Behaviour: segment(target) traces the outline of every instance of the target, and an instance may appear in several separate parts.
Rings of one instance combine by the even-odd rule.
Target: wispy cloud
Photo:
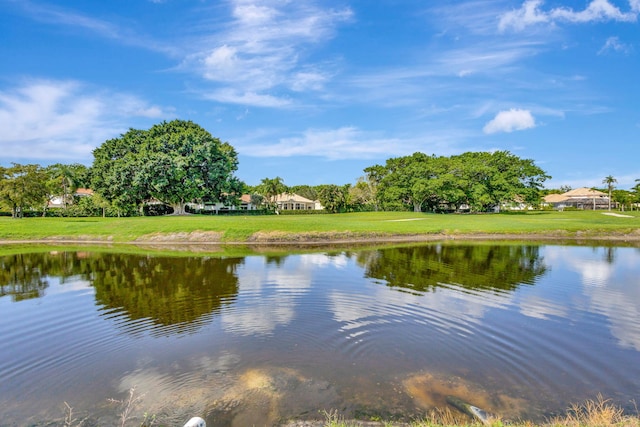
[[[629,54],[632,50],[632,46],[621,42],[618,37],[613,36],[608,38],[603,46],[599,51],[598,54],[601,55],[611,51],[625,54]]]
[[[323,158],[328,160],[365,159],[379,159],[407,155],[419,151],[445,155],[452,154],[459,150],[458,142],[465,139],[464,136],[470,136],[464,130],[456,129],[446,129],[437,131],[413,133],[409,136],[388,136],[381,132],[366,131],[354,126],[347,126],[333,129],[308,129],[296,135],[281,138],[275,143],[266,142],[272,139],[272,135],[266,131],[258,132],[254,135],[238,139],[234,144],[240,154],[252,157],[282,157],[305,156]]]
[[[123,44],[160,52],[172,55],[176,55],[179,51],[178,48],[151,38],[132,29],[107,20],[101,19],[84,14],[73,9],[25,0],[12,2],[20,11],[35,21],[53,25],[57,25],[87,31],[97,36],[116,41]]]
[[[592,0],[585,9],[577,11],[571,8],[565,7],[557,7],[546,11],[542,9],[544,2],[543,0],[526,0],[519,9],[513,10],[502,15],[499,21],[499,29],[502,31],[511,30],[520,31],[530,26],[540,24],[552,24],[560,22],[581,23],[600,21],[636,22],[640,13],[640,1],[636,0],[629,0],[629,11],[623,11],[618,7],[607,0]]]
[[[92,150],[107,139],[116,136],[124,130],[121,124],[124,117],[153,118],[155,119],[171,115],[158,106],[151,105],[136,97],[128,94],[107,92],[72,81],[32,80],[14,88],[0,91],[0,152],[11,152],[13,158],[27,158],[69,160],[79,161],[88,159]]]
[[[291,99],[267,94],[241,90],[231,87],[225,87],[218,89],[216,89],[200,94],[205,99],[222,103],[235,104],[258,107],[277,108],[283,108],[291,105],[292,103]]]
[[[231,13],[230,22],[224,26],[222,31],[213,31],[205,38],[210,42],[188,56],[182,64],[182,69],[196,71],[206,80],[218,86],[215,90],[209,91],[207,97],[218,101],[260,106],[279,107],[289,105],[289,100],[278,93],[293,91],[319,90],[330,73],[323,71],[319,66],[312,69],[303,61],[305,50],[332,38],[336,25],[350,20],[353,14],[350,9],[323,9],[308,2],[295,2],[231,0],[228,4]]]
[[[397,139],[376,137],[353,127],[343,127],[338,129],[320,130],[315,129],[305,131],[302,135],[283,138],[278,142],[273,144],[261,144],[253,146],[249,151],[251,156],[260,157],[280,157],[305,156],[324,157],[332,160],[339,159],[357,159],[378,157],[390,153],[397,152],[401,141]]]
[[[483,130],[486,134],[491,134],[501,132],[510,132],[532,128],[536,125],[534,117],[529,110],[515,109],[511,109],[506,111],[501,111],[490,121],[486,124]]]

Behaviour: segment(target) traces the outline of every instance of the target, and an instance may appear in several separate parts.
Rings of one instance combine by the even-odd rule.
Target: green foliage
[[[318,199],[325,210],[332,213],[345,212],[347,207],[347,202],[349,185],[341,186],[333,185],[326,185],[320,186],[318,193]]]
[[[378,211],[377,196],[377,183],[368,175],[359,178],[354,186],[350,187],[348,191],[348,205],[352,211]]]
[[[310,200],[318,200],[318,188],[308,185],[299,185],[290,187],[289,191]]]
[[[13,218],[23,218],[23,212],[27,209],[39,208],[45,205],[49,199],[49,195],[47,187],[48,176],[45,170],[41,166],[33,164],[24,165],[13,163],[11,167],[7,168],[0,167],[0,205],[5,208],[11,211]]]
[[[278,195],[289,191],[289,188],[284,183],[282,177],[276,177],[274,178],[266,178],[262,179],[260,184],[255,189],[256,193],[262,197],[262,204],[268,209],[275,210],[276,206],[276,199]]]
[[[617,203],[619,208],[622,210],[630,209],[632,204],[634,200],[634,194],[626,190],[616,189],[612,191],[612,200]]]
[[[184,213],[185,204],[192,201],[216,202],[220,201],[226,204],[237,204],[243,185],[234,175],[238,164],[237,153],[228,143],[224,143],[199,126],[189,121],[174,120],[156,125],[146,131],[132,129],[121,137],[107,141],[94,151],[94,162],[92,168],[92,188],[123,211],[129,211],[133,208],[140,207],[145,200],[155,199],[173,207],[175,213],[179,214]]]
[[[385,210],[412,210],[417,213],[424,210],[435,211],[455,211],[466,205],[473,211],[481,212],[497,208],[503,203],[510,202],[518,199],[532,206],[539,202],[543,182],[550,177],[531,160],[521,159],[506,151],[490,152],[468,152],[457,156],[447,157],[428,156],[422,153],[415,153],[410,156],[388,159],[385,166],[376,165],[365,170],[376,184],[378,201]]]

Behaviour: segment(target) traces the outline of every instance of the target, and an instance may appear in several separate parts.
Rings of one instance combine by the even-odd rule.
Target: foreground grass
[[[566,415],[551,419],[544,423],[536,424],[528,421],[512,422],[507,422],[500,419],[492,419],[485,424],[478,422],[469,423],[448,409],[432,412],[428,418],[424,420],[401,424],[379,422],[378,425],[385,427],[482,427],[501,427],[507,426],[516,427],[640,427],[640,414],[632,415],[625,415],[622,409],[614,405],[608,400],[599,395],[595,400],[588,400],[584,403],[571,406]],[[323,427],[357,427],[370,426],[373,424],[354,421],[344,421],[333,413],[325,413],[326,420]]]
[[[542,423],[535,423],[528,421],[507,421],[497,418],[490,418],[483,423],[478,420],[471,421],[460,413],[447,408],[434,410],[424,419],[417,421],[401,423],[378,421],[343,420],[335,411],[324,411],[325,420],[316,422],[304,421],[286,424],[287,427],[432,427],[559,427],[640,427],[640,414],[636,408],[635,415],[624,414],[624,410],[599,394],[596,399],[588,400],[581,404],[575,404],[570,407],[565,415],[556,417]],[[144,396],[135,394],[135,388],[131,388],[128,396],[122,400],[108,399],[119,406],[119,427],[136,426],[144,427],[159,426],[169,426],[161,420],[145,412],[143,416],[136,416],[137,408]],[[65,402],[65,415],[63,425],[67,427],[84,427],[89,417],[81,419],[74,414],[73,408]]]
[[[517,235],[542,235],[571,238],[578,237],[609,237],[613,235],[623,235],[640,237],[640,212],[624,213],[631,217],[618,217],[607,215],[600,211],[558,212],[545,211],[514,214],[447,215],[406,212],[377,212],[324,215],[238,216],[201,216],[197,215],[153,217],[115,218],[36,218],[14,219],[0,216],[0,240],[8,241],[25,240],[59,240],[127,242],[169,236],[176,240],[217,241],[221,242],[326,240],[381,239],[397,236]]]

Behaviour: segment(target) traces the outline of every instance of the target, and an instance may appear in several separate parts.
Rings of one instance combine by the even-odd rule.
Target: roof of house
[[[308,203],[316,203],[312,200],[310,200],[294,193],[282,193],[278,195],[277,195],[275,199],[276,202],[287,202]]]
[[[86,188],[77,188],[74,194],[77,195],[93,195],[94,193],[94,191],[90,189]]]
[[[591,188],[581,187],[583,188],[578,188],[567,192],[561,195],[570,198],[587,198],[602,197],[606,197],[607,194],[597,190],[589,189]]]
[[[544,202],[549,203],[557,203],[562,202],[568,199],[565,195],[561,194],[551,194],[547,195],[543,198]]]

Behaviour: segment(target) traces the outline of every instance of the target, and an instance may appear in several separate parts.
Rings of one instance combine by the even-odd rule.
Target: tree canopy
[[[47,185],[48,175],[41,166],[34,164],[25,165],[13,163],[11,167],[7,168],[0,167],[0,205],[11,210],[13,218],[21,218],[25,209],[43,206],[48,202],[49,196]]]
[[[459,210],[463,205],[474,211],[484,211],[498,207],[503,203],[518,199],[531,205],[536,204],[540,197],[540,191],[544,182],[549,176],[530,159],[522,159],[506,151],[494,152],[469,152],[449,157],[430,156],[419,152],[409,156],[388,159],[384,166],[376,165],[364,170],[376,184],[378,200],[383,208],[388,210],[411,209],[417,212],[424,210]]]
[[[94,190],[118,207],[124,209],[133,206],[140,207],[145,200],[155,199],[173,207],[175,215],[184,213],[185,204],[193,201],[212,202],[222,202],[226,204],[236,204],[243,185],[234,175],[238,165],[237,154],[231,145],[216,138],[200,126],[190,121],[175,120],[158,124],[147,130],[131,129],[120,137],[107,141],[93,151],[94,159],[92,170],[92,186]]]

